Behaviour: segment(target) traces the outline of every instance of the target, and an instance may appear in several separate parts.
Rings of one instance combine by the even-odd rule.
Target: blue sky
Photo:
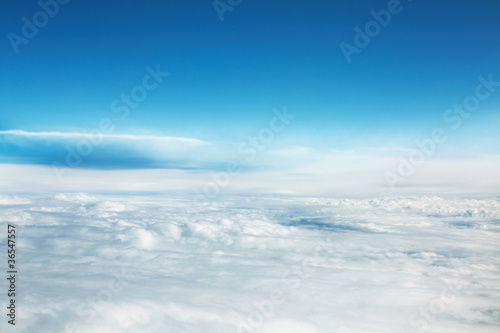
[[[59,7],[59,11],[28,43],[19,45],[19,52],[15,53],[7,36],[10,31],[21,35],[22,17],[30,19],[40,8],[36,1],[6,1],[2,5],[3,39],[0,60],[4,64],[1,79],[4,96],[0,102],[0,131],[11,131],[81,133],[95,129],[101,119],[108,117],[115,120],[115,134],[148,135],[193,138],[210,143],[213,155],[198,166],[208,167],[234,153],[234,146],[266,125],[273,115],[272,109],[285,107],[298,117],[273,145],[280,148],[302,146],[317,149],[350,149],[368,147],[411,147],[413,140],[426,137],[435,126],[447,127],[442,118],[444,111],[474,92],[479,75],[500,81],[500,4],[496,1],[401,1],[402,11],[348,63],[339,47],[340,42],[353,43],[355,26],[362,27],[373,18],[369,12],[386,9],[388,1],[243,1],[220,20],[211,1],[107,1],[94,4],[73,0]],[[497,152],[500,91],[481,103],[480,108],[446,144],[456,153],[464,149]],[[132,158],[126,142],[101,146],[79,166],[122,168],[196,166],[199,150],[192,154],[167,156],[158,164],[155,156],[136,152]],[[58,137],[49,142],[25,137],[21,139],[3,134],[0,144],[2,159],[5,163],[49,164],[62,159],[66,155],[65,145],[75,143]],[[142,82],[148,66],[170,73],[123,121],[110,109],[113,101]]]

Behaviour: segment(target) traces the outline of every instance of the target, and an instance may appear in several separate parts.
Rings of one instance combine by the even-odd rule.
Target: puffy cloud
[[[25,198],[20,198],[16,196],[4,195],[0,195],[0,205],[16,205],[29,204],[31,201],[29,199]]]
[[[498,257],[500,202],[497,198],[469,198],[434,196],[349,198],[250,196],[221,197],[208,204],[193,206],[191,196],[180,193],[168,196],[156,195],[77,193],[4,195],[0,218],[3,223],[14,223],[18,226],[19,268],[19,317],[16,329],[20,332],[256,332],[308,332],[494,332],[500,323]],[[0,325],[2,331],[7,328],[4,320]]]

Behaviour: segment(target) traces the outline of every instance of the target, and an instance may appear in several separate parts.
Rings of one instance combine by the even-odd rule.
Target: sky
[[[238,333],[498,332],[500,325],[499,291],[500,151],[500,0],[342,0],[265,1],[261,0],[119,0],[97,1],[67,0],[3,0],[0,5],[0,225],[16,230],[17,326],[0,320],[0,332],[45,333],[211,332]],[[0,232],[0,244],[7,244],[7,233]],[[6,278],[0,288],[9,288]]]
[[[500,81],[499,53],[500,47],[500,4],[496,1],[342,1],[289,1],[285,3],[264,1],[236,1],[224,13],[209,1],[148,1],[107,1],[94,4],[73,0],[48,9],[56,12],[22,43],[24,24],[40,18],[41,5],[34,1],[5,1],[1,7],[3,41],[0,61],[4,64],[0,81],[4,97],[0,101],[0,163],[100,169],[144,169],[221,170],[228,160],[241,155],[237,148],[269,125],[277,110],[286,110],[295,117],[251,163],[244,163],[248,170],[279,169],[284,165],[300,168],[309,163],[312,174],[316,163],[324,163],[340,154],[362,154],[368,164],[375,158],[392,157],[382,169],[398,168],[397,159],[415,147],[415,141],[429,138],[434,128],[443,128],[448,138],[431,158],[475,160],[498,157],[500,89],[495,86],[469,117],[460,119],[459,128],[452,128],[459,120],[444,119],[445,112],[475,93],[480,77],[495,82]],[[364,31],[376,14],[389,9],[393,10],[388,24],[369,37],[369,43],[346,57],[341,46],[343,42],[355,47],[356,27]],[[91,143],[91,152],[78,163],[68,163],[67,156],[77,149],[85,133],[100,131],[103,119],[112,128],[100,143]],[[135,92],[139,100],[126,102],[122,98]]]

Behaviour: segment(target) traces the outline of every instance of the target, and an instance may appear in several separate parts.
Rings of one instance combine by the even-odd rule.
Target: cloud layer
[[[0,131],[0,145],[3,162],[42,165],[58,165],[62,167],[111,169],[159,168],[186,168],[193,167],[195,162],[201,165],[203,161],[196,157],[210,144],[200,139],[166,136],[105,133],[98,131],[86,133],[74,132],[31,132],[19,130]]]
[[[18,332],[151,332],[270,332],[274,333],[381,332],[497,332],[500,324],[499,240],[500,201],[496,199],[466,199],[434,196],[351,198],[258,197],[254,196],[223,197],[205,205],[192,206],[191,198],[180,193],[170,196],[103,195],[88,193],[0,196],[0,221],[18,226],[20,288]]]
[[[424,139],[418,148],[378,147],[353,148],[340,150],[281,144],[270,139],[264,142],[250,136],[240,143],[210,142],[189,138],[150,135],[69,133],[55,132],[29,132],[17,130],[0,131],[0,177],[5,190],[19,191],[19,184],[28,183],[30,187],[38,187],[54,190],[99,191],[105,189],[121,189],[135,191],[157,191],[182,190],[207,192],[210,187],[217,187],[217,192],[276,193],[302,195],[327,195],[343,193],[384,193],[388,191],[411,193],[497,193],[500,186],[498,171],[500,167],[500,155],[481,153],[471,156],[436,155],[436,144]],[[231,165],[236,165],[233,172],[229,171]],[[118,170],[111,174],[108,170]]]

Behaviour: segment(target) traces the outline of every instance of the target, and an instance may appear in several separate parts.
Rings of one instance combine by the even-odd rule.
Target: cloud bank
[[[190,138],[148,135],[67,133],[57,132],[29,132],[17,130],[0,131],[0,177],[6,190],[18,191],[25,182],[31,187],[68,191],[99,191],[107,189],[121,189],[129,191],[162,191],[177,190],[209,192],[282,193],[298,195],[327,195],[343,193],[384,193],[388,191],[399,193],[498,193],[499,185],[500,155],[481,153],[470,156],[439,156],[429,153],[429,144],[423,144],[421,150],[396,147],[370,147],[339,150],[273,143],[255,142],[256,137],[251,137],[239,143],[211,142]]]
[[[499,244],[500,201],[496,199],[467,199],[433,196],[349,198],[323,198],[242,196],[221,198],[209,204],[193,206],[189,197],[180,193],[170,196],[105,195],[89,193],[48,193],[0,197],[0,220],[2,224],[11,223],[18,227],[20,292],[17,332],[94,332],[119,333],[134,332],[267,332],[271,333],[388,332],[468,332],[493,333],[500,327]],[[2,331],[7,330],[3,320],[0,325]]]
[[[210,145],[207,141],[192,138],[152,135],[114,134],[99,132],[92,133],[70,132],[31,132],[19,130],[0,131],[0,147],[2,151],[2,159],[4,163],[10,163],[44,165],[56,165],[69,168],[129,169],[142,168],[183,168],[196,167],[196,164],[202,165],[203,161],[196,157]]]

